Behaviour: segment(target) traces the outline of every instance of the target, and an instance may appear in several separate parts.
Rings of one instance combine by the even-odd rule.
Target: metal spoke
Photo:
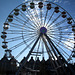
[[[40,9],[40,13],[41,25],[39,26],[42,26],[42,9]]]
[[[35,40],[36,39],[32,40],[21,52],[15,57],[17,59],[26,49],[30,47],[30,46]]]
[[[48,21],[46,25],[46,27],[53,16],[54,14],[54,10]]]
[[[41,24],[39,18],[39,14],[36,12],[38,12],[34,7],[33,11],[34,9],[35,16],[36,18],[38,23],[39,23],[38,27],[39,26],[40,29],[40,24]],[[36,16],[37,16],[38,17],[36,17]]]
[[[53,20],[51,24],[48,25],[49,28],[61,15],[61,13],[58,17]]]
[[[29,45],[27,43],[36,38],[36,37],[31,36],[34,38],[29,38],[18,44],[10,48],[9,49],[13,50],[21,46],[22,45],[27,44],[25,45]],[[30,46],[29,47],[30,49]]]
[[[33,27],[36,28],[36,25],[33,20],[33,21],[28,17],[22,11],[20,11],[22,14],[20,14],[24,18],[24,20],[26,20],[27,17],[27,21],[25,21],[25,23],[29,23]],[[23,16],[24,15],[24,16]],[[25,17],[24,16],[25,16]],[[26,17],[26,18],[25,18]]]
[[[37,36],[33,35],[29,37],[30,38],[26,37],[26,35],[22,35],[24,36],[20,36],[11,38],[5,39],[9,42],[18,41],[19,40],[23,40],[23,38],[28,38],[24,40],[29,40]]]
[[[56,25],[56,27],[61,25],[62,24],[67,20],[65,19],[53,25],[50,25],[50,27],[55,27]]]
[[[74,49],[71,46],[68,45],[63,42],[52,36],[49,36],[55,39],[56,41],[60,42],[59,44],[63,47],[63,43],[65,48],[66,48],[71,51],[68,47],[70,47],[71,49]],[[61,44],[60,44],[61,43]],[[66,46],[65,45],[66,45]],[[67,46],[67,47],[66,47]]]
[[[37,22],[35,23],[36,27],[40,26],[39,25],[36,20],[32,13],[31,13],[29,9],[26,10],[28,11],[26,11],[28,15],[31,15],[29,17],[34,21],[32,22]],[[36,25],[36,24],[37,24],[38,25]]]
[[[47,20],[48,9],[47,9],[45,17],[44,24],[45,26],[46,18]]]
[[[68,57],[65,56],[66,53],[67,56],[69,56],[69,54],[65,52],[63,48],[60,47],[57,42],[55,42],[52,40],[57,45],[57,47],[59,47],[63,51],[62,54],[68,59]],[[63,52],[64,52],[64,53]],[[64,53],[65,53],[65,54]]]

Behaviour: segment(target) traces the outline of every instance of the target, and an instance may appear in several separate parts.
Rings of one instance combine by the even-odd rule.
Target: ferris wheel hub
[[[44,34],[48,31],[47,30],[45,27],[41,27],[40,30],[41,33]]]

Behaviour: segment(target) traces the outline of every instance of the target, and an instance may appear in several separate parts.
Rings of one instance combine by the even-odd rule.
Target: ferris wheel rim
[[[59,7],[66,11],[67,13],[72,19],[75,24],[75,22],[69,13],[64,9],[62,7],[52,2],[50,2],[50,3],[54,4]],[[27,2],[21,4],[15,8],[17,8],[23,4],[27,3],[32,1],[27,1]],[[14,11],[14,8],[9,15],[12,14],[13,11]],[[5,22],[7,22],[8,16]],[[22,37],[24,39],[24,37]],[[23,33],[22,34],[23,35]],[[49,2],[49,1],[48,2]],[[36,4],[35,4],[36,5]],[[29,5],[28,5],[29,6]],[[24,42],[25,42],[25,41]]]

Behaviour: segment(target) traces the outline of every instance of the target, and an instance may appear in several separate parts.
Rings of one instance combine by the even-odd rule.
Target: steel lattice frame
[[[65,62],[66,64],[72,60],[72,56],[74,51],[75,42],[75,23],[73,19],[69,13],[64,9],[58,5],[54,3],[48,1],[42,2],[39,1],[29,2],[30,1],[23,3],[17,7],[13,10],[12,11],[8,16],[4,24],[3,30],[2,34],[3,33],[2,37],[4,40],[3,44],[5,44],[2,47],[12,51],[12,52],[16,54],[14,55],[16,59],[22,55],[26,57],[25,61],[23,63],[20,67],[18,71],[19,72],[29,58],[30,56],[37,57],[35,58],[40,57],[41,60],[44,56],[45,59],[48,59],[50,56],[51,60],[54,60],[56,64],[55,68],[62,66],[62,64],[59,58],[65,60],[63,64],[64,66]],[[8,43],[8,48],[7,45],[7,41]],[[58,61],[58,62],[56,61],[57,59]],[[7,38],[6,36],[7,34]],[[3,37],[4,35],[4,39]]]

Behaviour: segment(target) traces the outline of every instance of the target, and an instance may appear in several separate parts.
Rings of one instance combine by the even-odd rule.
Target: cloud
[[[45,0],[32,0],[35,1],[47,1]]]
[[[60,0],[59,3],[62,3],[62,0]]]
[[[70,5],[70,2],[68,1],[64,1],[64,4],[66,4]]]
[[[58,0],[54,0],[54,3],[60,1]]]

